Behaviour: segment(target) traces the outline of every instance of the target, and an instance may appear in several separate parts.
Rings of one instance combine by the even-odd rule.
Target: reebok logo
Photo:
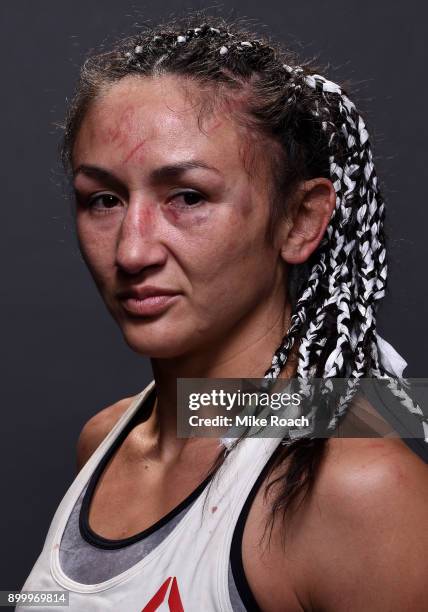
[[[142,612],[185,612],[180,597],[176,576],[172,577],[168,577],[155,594],[145,606],[142,610]]]

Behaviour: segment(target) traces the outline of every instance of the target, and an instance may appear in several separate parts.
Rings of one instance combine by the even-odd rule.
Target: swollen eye
[[[205,200],[205,196],[199,192],[195,191],[181,191],[170,197],[169,201],[174,207],[183,209],[195,207],[199,206]]]
[[[199,194],[191,192],[190,192],[183,194],[184,199],[186,203],[187,204],[191,205],[196,203],[200,201],[201,200],[201,196]]]

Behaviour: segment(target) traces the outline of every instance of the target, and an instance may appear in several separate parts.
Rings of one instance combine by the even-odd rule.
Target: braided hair
[[[321,176],[332,180],[336,194],[336,205],[322,241],[306,262],[291,267],[288,288],[292,309],[290,325],[264,375],[265,379],[277,379],[295,346],[298,356],[296,376],[303,381],[312,377],[326,379],[347,378],[347,389],[329,414],[328,429],[333,430],[345,414],[361,377],[385,378],[389,388],[407,409],[421,419],[428,439],[428,427],[421,410],[380,362],[376,331],[376,313],[379,302],[385,295],[387,280],[387,262],[384,227],[385,207],[377,179],[368,133],[363,119],[342,87],[320,75],[310,63],[298,61],[295,55],[266,39],[255,35],[239,24],[216,18],[207,23],[197,24],[192,16],[181,22],[173,21],[154,28],[149,27],[116,43],[112,49],[92,55],[84,62],[75,94],[69,106],[64,128],[61,156],[66,172],[71,170],[73,145],[82,121],[91,102],[111,84],[127,76],[154,76],[174,74],[207,86],[211,93],[210,100],[220,100],[227,104],[238,96],[241,112],[236,112],[236,105],[230,105],[230,112],[262,136],[268,136],[280,145],[272,154],[271,164],[272,176],[268,236],[272,233],[279,218],[286,213],[286,203],[298,180]],[[314,436],[312,426],[284,445],[270,469],[287,461],[287,469],[270,486],[280,480],[283,487],[274,502],[272,516],[281,508],[284,514],[298,499],[303,499],[310,490],[325,451],[326,439]],[[217,470],[224,456],[213,467]],[[310,423],[318,422],[316,414]]]

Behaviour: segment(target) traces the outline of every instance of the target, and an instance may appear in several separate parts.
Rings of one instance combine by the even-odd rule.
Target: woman
[[[272,612],[314,611],[426,611],[425,585],[428,575],[427,465],[399,439],[321,438],[304,431],[302,438],[280,445],[280,438],[201,438],[179,439],[176,433],[176,383],[178,378],[345,378],[387,378],[396,397],[404,397],[393,375],[401,376],[400,356],[376,334],[376,309],[387,287],[383,207],[365,124],[342,89],[282,50],[235,25],[220,20],[207,24],[165,25],[122,40],[110,51],[87,59],[66,122],[62,157],[73,181],[76,198],[76,228],[81,251],[107,307],[133,350],[151,358],[154,381],[135,397],[126,398],[95,415],[84,427],[78,442],[79,473],[55,514],[44,547],[23,589],[67,590],[70,610],[173,611],[261,610]],[[345,397],[330,409],[329,428],[345,426],[358,417],[352,382]],[[364,406],[389,432],[388,425],[372,406]],[[422,419],[420,408],[407,401],[407,408]]]

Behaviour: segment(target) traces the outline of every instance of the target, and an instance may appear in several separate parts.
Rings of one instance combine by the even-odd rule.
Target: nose
[[[116,251],[116,265],[123,271],[129,274],[136,274],[148,267],[165,265],[167,252],[161,240],[161,226],[155,203],[148,201],[144,201],[140,196],[130,201],[121,224]]]

